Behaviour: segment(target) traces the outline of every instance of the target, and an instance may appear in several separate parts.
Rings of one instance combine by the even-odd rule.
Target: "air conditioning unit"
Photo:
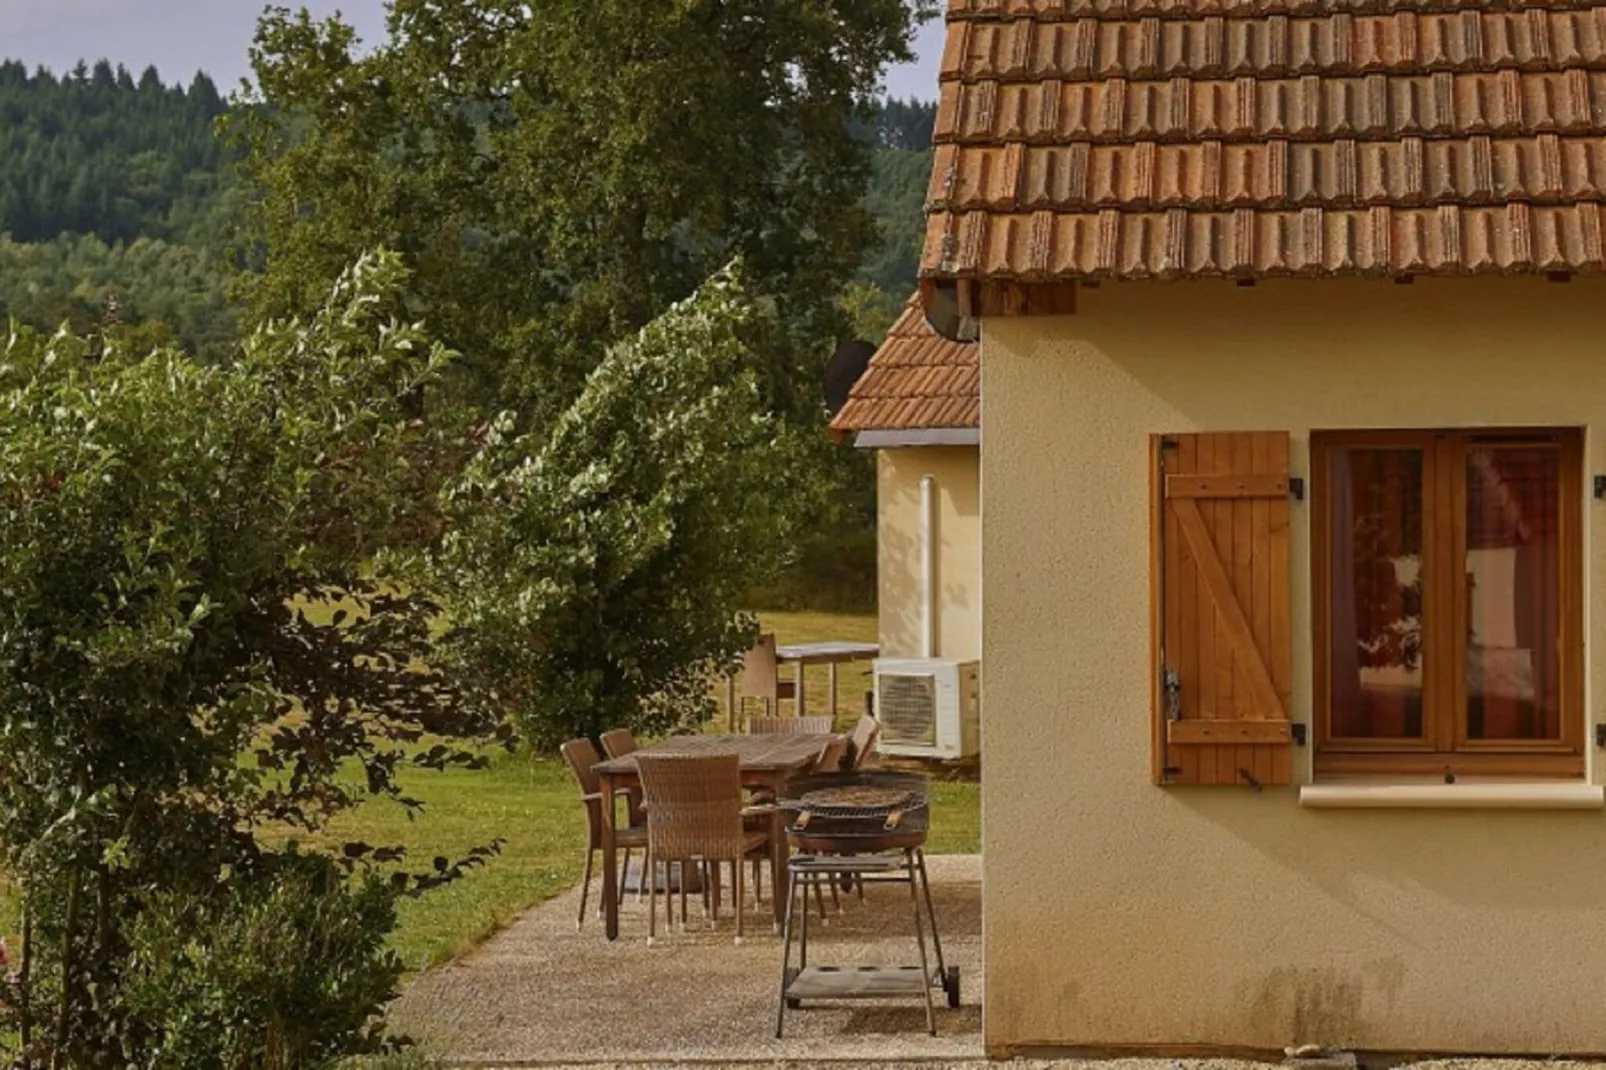
[[[942,659],[877,659],[873,665],[877,714],[882,726],[877,749],[890,756],[951,760],[972,757],[980,752],[979,705],[979,662]]]

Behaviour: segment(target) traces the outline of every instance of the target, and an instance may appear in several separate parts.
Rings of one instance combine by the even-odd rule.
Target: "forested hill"
[[[93,234],[108,242],[131,241],[142,237],[187,242],[212,240],[226,153],[214,133],[214,123],[227,107],[211,79],[199,74],[188,87],[166,85],[153,67],[136,79],[126,69],[102,61],[91,68],[83,65],[60,79],[45,70],[31,74],[20,62],[0,63],[0,230],[19,241],[51,240],[63,234]]]
[[[58,76],[13,62],[0,62],[0,315],[49,330],[65,322],[82,331],[103,319],[109,298],[116,296],[124,329],[155,340],[175,339],[195,351],[213,355],[225,352],[237,329],[225,295],[224,250],[234,203],[226,151],[213,129],[226,104],[212,80],[200,74],[188,85],[166,84],[154,68],[138,76],[104,61]]]
[[[138,75],[104,61],[59,76],[0,61],[0,314],[48,330],[65,322],[82,331],[103,320],[108,298],[115,295],[122,328],[155,340],[172,339],[208,356],[225,352],[237,329],[226,298],[225,252],[241,192],[231,177],[229,154],[214,132],[217,119],[228,107],[214,83],[203,73],[186,85],[166,83],[154,68]],[[875,171],[867,204],[881,222],[886,243],[866,256],[857,302],[867,334],[895,314],[916,279],[935,105],[912,101],[887,101],[864,136],[876,143]]]

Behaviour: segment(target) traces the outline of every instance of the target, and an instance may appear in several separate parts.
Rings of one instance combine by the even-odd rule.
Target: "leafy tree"
[[[933,142],[937,108],[935,103],[916,99],[894,99],[885,100],[878,109],[872,130],[875,142],[878,146],[892,150],[924,152],[931,148]]]
[[[925,237],[925,206],[931,175],[933,154],[930,149],[915,150],[887,148],[877,152],[874,158],[874,181],[869,190],[866,205],[878,222],[883,240],[861,270],[859,280],[876,286],[900,305],[917,284],[919,260]]]
[[[177,344],[192,353],[214,361],[224,359],[238,343],[237,314],[224,291],[228,270],[218,257],[201,247],[176,245],[150,238],[110,245],[92,236],[63,236],[47,242],[22,243],[0,236],[0,315],[49,332],[63,325],[81,335],[101,329],[110,302],[115,297],[122,333],[131,345]]]
[[[0,746],[0,850],[25,899],[23,963],[3,999],[26,1066],[292,1067],[381,1044],[373,1018],[393,991],[402,966],[383,946],[397,896],[429,888],[478,863],[492,846],[419,873],[394,872],[400,851],[352,843],[325,853],[286,840],[373,796],[416,808],[396,784],[400,768],[483,762],[469,746],[494,734],[476,694],[421,664],[437,609],[424,599],[399,595],[369,563],[438,531],[428,473],[451,438],[410,413],[416,389],[441,375],[447,352],[392,315],[404,273],[389,256],[362,260],[305,323],[274,323],[255,332],[229,366],[208,366],[173,350],[125,350],[114,335],[102,351],[70,336],[12,332],[0,363]],[[327,622],[313,614],[331,589],[353,592]]]
[[[707,711],[711,673],[728,666],[756,635],[756,621],[733,612],[748,591],[774,574],[795,534],[795,503],[806,491],[788,485],[793,446],[780,422],[764,414],[744,338],[757,316],[735,272],[725,272],[610,351],[550,433],[520,432],[511,412],[496,418],[479,453],[449,495],[448,532],[431,576],[456,627],[446,641],[460,663],[485,676],[517,715],[526,734],[543,745],[620,726],[660,732]]]
[[[473,394],[519,414],[523,426],[545,426],[566,408],[609,345],[640,329],[736,254],[744,257],[753,298],[775,305],[750,351],[769,408],[818,428],[820,365],[847,330],[835,300],[876,233],[863,201],[871,147],[852,135],[851,120],[867,118],[884,65],[909,58],[911,17],[932,11],[932,0],[709,0],[645,5],[635,0],[555,0],[537,5],[491,0],[395,0],[387,42],[359,56],[350,26],[272,9],[259,25],[253,59],[261,96],[231,119],[259,196],[246,233],[269,254],[266,273],[245,281],[256,310],[277,315],[311,308],[353,253],[380,243],[400,249],[415,272],[409,300],[455,348],[472,355]]]

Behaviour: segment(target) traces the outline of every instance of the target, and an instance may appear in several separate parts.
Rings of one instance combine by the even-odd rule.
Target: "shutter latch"
[[[1180,675],[1175,669],[1165,669],[1162,674],[1162,687],[1165,699],[1167,718],[1174,721],[1180,719],[1181,713],[1181,698],[1182,684]]]

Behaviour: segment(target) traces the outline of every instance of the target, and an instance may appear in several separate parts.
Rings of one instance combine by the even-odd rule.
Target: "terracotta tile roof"
[[[1606,268],[1601,212],[1606,196],[1606,8],[1571,0],[950,0],[923,275],[1035,281],[1081,277],[1588,271]]]
[[[977,429],[980,425],[980,395],[978,349],[975,344],[947,341],[928,326],[917,296],[912,297],[871,360],[866,371],[851,390],[849,400],[832,421],[833,431],[960,429]]]

